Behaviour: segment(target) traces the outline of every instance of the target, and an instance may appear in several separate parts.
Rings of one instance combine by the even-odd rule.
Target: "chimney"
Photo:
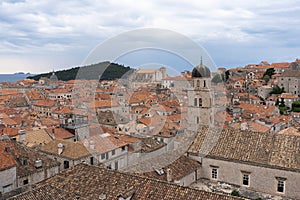
[[[94,150],[95,148],[95,144],[93,140],[91,141],[90,142],[90,149]]]
[[[170,182],[172,181],[172,171],[169,167],[167,170],[167,181]]]
[[[58,146],[58,155],[61,155],[63,151],[64,147],[65,146],[61,143],[59,143]]]
[[[38,158],[35,162],[35,165],[36,169],[41,168],[42,168],[42,160]]]
[[[106,194],[100,194],[99,196],[99,200],[106,200]]]
[[[26,139],[26,131],[24,130],[19,130],[18,132],[19,138],[19,140],[22,144]]]
[[[84,139],[84,143],[83,143],[86,149],[87,148],[89,147],[89,143],[87,139]]]

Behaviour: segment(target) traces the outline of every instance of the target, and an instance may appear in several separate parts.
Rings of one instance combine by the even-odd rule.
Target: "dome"
[[[54,72],[53,72],[51,76],[50,75],[50,80],[54,81],[58,81],[58,77],[56,76]]]
[[[192,74],[192,78],[210,77],[211,77],[211,73],[209,68],[204,65],[203,65],[202,61],[202,57],[201,60],[200,65],[197,66],[193,69]]]

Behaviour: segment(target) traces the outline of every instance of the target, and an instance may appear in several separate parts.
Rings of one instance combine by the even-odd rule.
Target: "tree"
[[[240,195],[239,191],[235,190],[234,189],[231,193],[232,196],[235,196],[240,197]]]
[[[263,76],[263,77],[267,75],[271,78],[273,74],[274,76],[275,72],[274,68],[270,68],[268,69],[267,69]]]
[[[215,83],[219,83],[224,82],[224,75],[222,74],[217,74],[212,78],[212,82]]]
[[[280,94],[285,93],[285,92],[284,88],[280,88],[279,86],[275,86],[274,88],[273,86],[272,92],[271,90],[270,95],[275,94]]]
[[[72,80],[80,79],[93,80],[113,80],[121,78],[125,75],[127,75],[134,71],[129,67],[124,67],[124,65],[120,65],[116,63],[112,63],[105,61],[106,62],[101,62],[96,64],[92,64],[87,66],[77,67],[65,70],[63,70],[55,72],[59,80],[65,81]],[[38,80],[42,77],[48,77],[48,78],[53,74],[51,73],[43,73],[45,74],[34,75],[36,76],[26,77],[31,79]],[[100,73],[103,76],[99,77]]]
[[[292,111],[295,112],[300,112],[300,101],[295,101],[297,102],[293,102],[292,105]]]
[[[268,83],[270,79],[270,76],[266,74],[266,75],[263,76],[263,80],[264,79],[266,83]]]
[[[290,108],[286,107],[283,97],[282,99],[281,97],[281,102],[280,100],[278,107],[279,105],[280,114],[286,114],[286,111]]]

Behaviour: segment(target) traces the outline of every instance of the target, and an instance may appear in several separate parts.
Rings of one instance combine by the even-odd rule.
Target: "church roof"
[[[201,57],[201,61],[200,64],[193,69],[192,74],[192,78],[210,77],[211,77],[211,73],[209,68],[203,64],[202,59]]]
[[[54,71],[50,77],[50,80],[55,81],[59,80],[57,79],[59,78],[55,75]]]
[[[205,127],[201,127],[193,143],[188,150],[189,153],[203,155],[210,158],[225,160],[235,162],[249,163],[251,165],[258,165],[273,168],[284,169],[294,171],[300,171],[300,162],[299,151],[300,137],[295,135],[279,134],[263,133],[247,130],[243,131],[241,130],[228,128],[222,129],[217,129]]]

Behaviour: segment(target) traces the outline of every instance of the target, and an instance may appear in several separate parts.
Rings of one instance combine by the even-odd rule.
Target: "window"
[[[107,151],[105,154],[106,159],[109,159],[109,155]]]
[[[243,174],[243,178],[242,183],[244,186],[249,186],[249,174]]]
[[[124,146],[120,148],[122,149],[120,150],[125,151],[126,149],[126,147]]]
[[[94,157],[90,157],[90,164],[93,165],[94,165]]]
[[[103,153],[102,155],[101,153],[101,158],[102,160],[105,159],[105,153]]]
[[[115,150],[112,150],[112,155],[115,155]]]
[[[197,80],[197,87],[200,87],[200,80]]]
[[[195,98],[194,101],[194,106],[197,106],[197,98]]]
[[[27,185],[29,183],[28,179],[24,180],[23,181],[23,185]]]
[[[204,80],[203,84],[205,85],[203,86],[205,89],[206,85],[206,80]]]
[[[200,120],[198,116],[196,118],[196,124],[199,124]]]
[[[68,169],[69,167],[69,161],[64,161],[64,169]]]
[[[217,179],[217,168],[212,168],[212,175],[211,173],[212,177],[211,175],[212,179]]]
[[[285,181],[283,180],[278,179],[277,182],[277,192],[284,193]]]
[[[115,164],[115,170],[118,170],[118,161],[116,161]]]
[[[202,107],[202,98],[199,98],[199,107]]]
[[[8,192],[12,190],[12,186],[14,185],[11,184],[3,186],[3,193],[4,193]]]

